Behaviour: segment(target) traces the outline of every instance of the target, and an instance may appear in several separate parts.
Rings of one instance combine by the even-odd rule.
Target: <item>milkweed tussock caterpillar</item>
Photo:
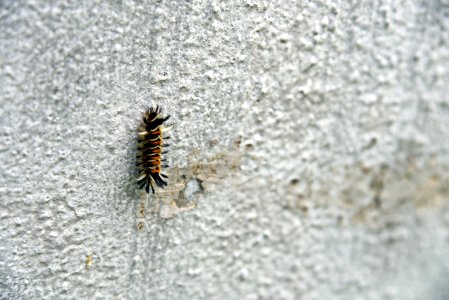
[[[168,176],[162,172],[162,168],[167,168],[166,160],[163,156],[168,152],[167,150],[163,151],[163,148],[170,146],[164,142],[171,137],[164,137],[163,133],[170,129],[171,125],[166,127],[162,124],[169,119],[171,115],[163,116],[161,115],[162,110],[159,106],[148,108],[145,113],[142,121],[138,129],[138,145],[136,159],[136,165],[138,169],[137,184],[141,190],[141,188],[145,187],[146,193],[149,194],[149,189],[151,188],[153,195],[155,192],[155,185],[163,188],[168,184],[164,179],[168,178]]]

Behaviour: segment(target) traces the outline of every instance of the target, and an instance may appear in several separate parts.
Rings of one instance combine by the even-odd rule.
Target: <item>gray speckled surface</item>
[[[97,1],[2,1],[0,8],[0,294],[2,299],[387,299],[449,299],[449,207],[448,203],[449,127],[449,4],[444,1],[277,1],[248,0],[244,1],[117,1],[113,4]],[[146,107],[160,103],[173,117],[170,186],[147,203],[133,183],[136,128]]]

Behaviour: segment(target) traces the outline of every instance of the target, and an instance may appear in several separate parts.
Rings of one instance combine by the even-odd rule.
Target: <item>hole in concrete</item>
[[[254,145],[252,143],[248,143],[246,144],[245,145],[245,149],[249,151],[254,149]]]
[[[208,141],[210,147],[213,147],[219,144],[219,141],[215,139],[211,140],[209,140],[209,143]]]
[[[242,142],[242,137],[240,136],[236,138],[234,142],[234,144],[237,149],[239,149]]]
[[[299,179],[295,178],[294,178],[290,180],[290,185],[293,186],[300,184],[299,183]]]

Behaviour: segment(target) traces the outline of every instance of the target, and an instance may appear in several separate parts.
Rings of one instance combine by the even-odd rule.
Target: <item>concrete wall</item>
[[[0,13],[0,299],[449,299],[449,95],[449,2],[441,0],[389,1],[266,1],[260,0],[228,1],[39,1],[1,1]],[[170,185],[147,202],[137,189],[133,180],[137,128],[145,108],[160,103],[176,122],[170,155]]]

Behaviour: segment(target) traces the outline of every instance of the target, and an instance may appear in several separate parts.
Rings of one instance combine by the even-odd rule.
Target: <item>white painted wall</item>
[[[275,1],[251,0],[243,1],[135,1],[53,1],[2,1],[0,12],[0,299],[449,299],[449,172],[449,4],[444,1]],[[133,183],[136,128],[145,109],[152,104],[161,104],[174,120],[169,187],[146,203]]]

